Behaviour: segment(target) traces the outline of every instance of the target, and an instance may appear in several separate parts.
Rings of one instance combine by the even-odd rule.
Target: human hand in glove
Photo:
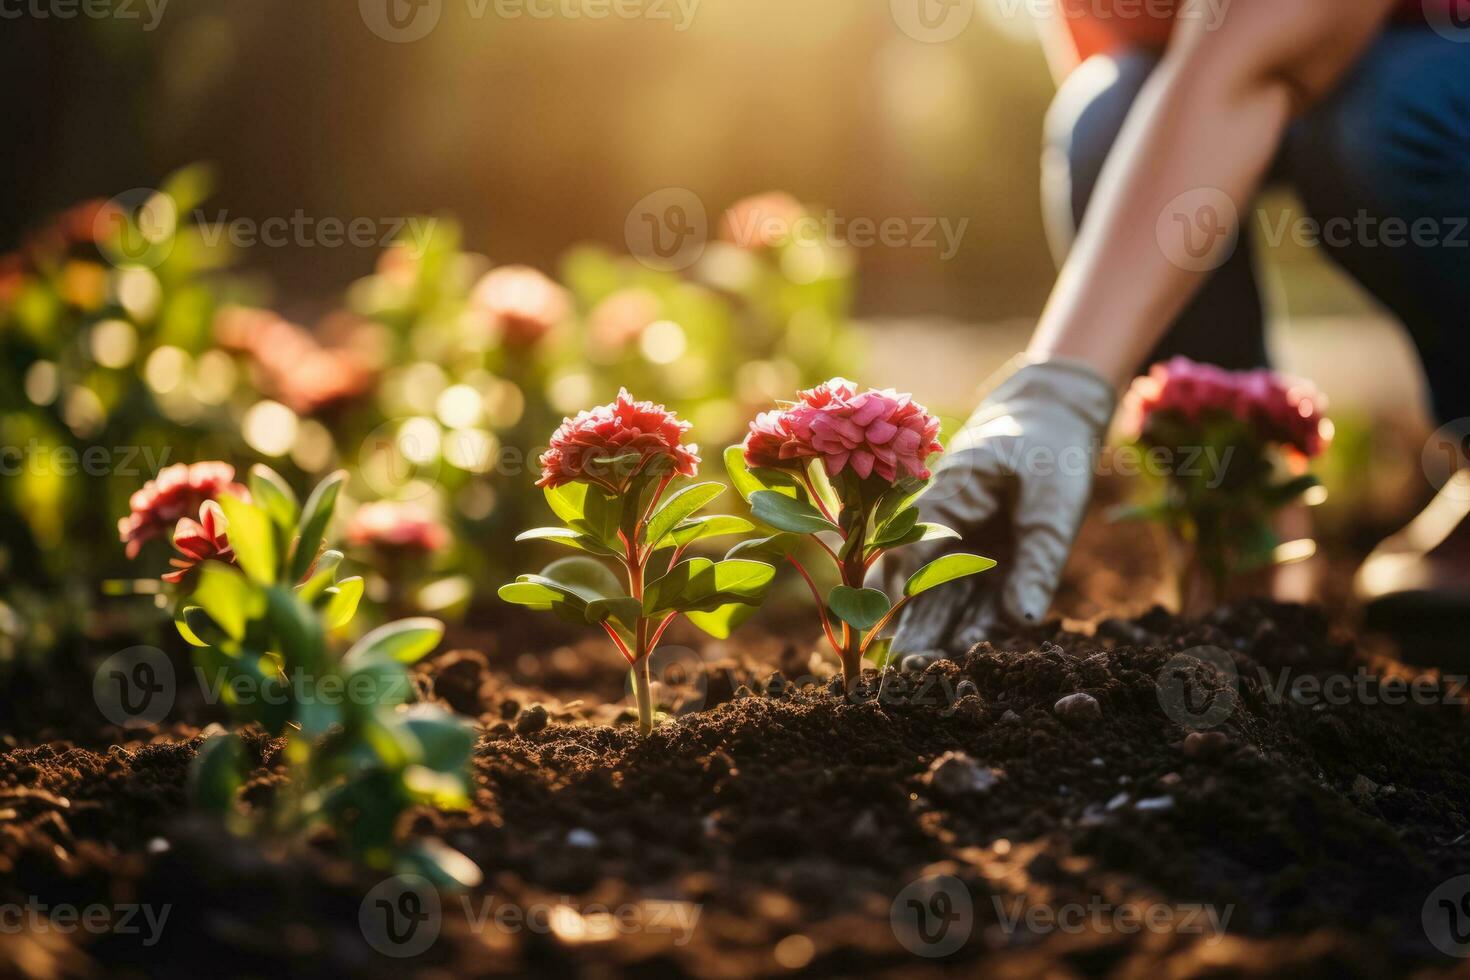
[[[963,580],[920,596],[902,615],[893,647],[897,655],[959,653],[987,637],[1001,615],[1017,623],[1040,621],[1047,612],[1090,497],[1097,451],[1116,406],[1116,393],[1110,384],[1080,362],[1055,359],[1040,361],[1018,360],[955,437],[935,471],[934,483],[920,499],[921,520],[945,525],[958,531],[964,540],[916,545],[890,557],[898,560],[880,572],[886,580],[902,582],[909,573],[948,550],[975,551],[1001,561],[996,576]]]

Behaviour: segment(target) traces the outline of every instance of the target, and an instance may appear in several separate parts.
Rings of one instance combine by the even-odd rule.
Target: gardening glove
[[[1097,452],[1118,400],[1113,387],[1082,362],[1056,359],[1037,361],[1021,356],[1000,373],[1001,380],[955,437],[936,469],[934,481],[918,503],[923,521],[943,524],[960,533],[963,541],[940,541],[911,546],[892,555],[897,561],[883,572],[887,586],[899,588],[913,571],[947,551],[973,551],[1001,562],[994,572],[961,580],[921,595],[902,614],[893,646],[896,655],[921,654],[930,659],[964,651],[991,634],[1001,615],[1016,623],[1037,622],[1047,613],[1090,497]]]

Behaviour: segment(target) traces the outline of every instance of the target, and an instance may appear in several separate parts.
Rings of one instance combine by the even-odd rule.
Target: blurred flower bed
[[[597,245],[571,248],[553,275],[468,252],[452,218],[424,219],[380,256],[371,274],[338,290],[342,297],[316,323],[296,323],[261,299],[264,293],[209,231],[185,220],[209,195],[209,172],[197,166],[172,175],[149,199],[84,203],[46,222],[18,249],[0,259],[0,547],[0,665],[107,637],[146,634],[149,610],[103,599],[103,582],[128,574],[118,523],[136,489],[173,462],[224,459],[242,471],[266,460],[301,490],[338,467],[351,473],[340,512],[352,558],[368,570],[369,591],[387,617],[422,611],[455,617],[494,596],[476,583],[499,581],[520,562],[514,533],[541,521],[544,501],[532,490],[542,441],[563,416],[628,387],[679,409],[716,448],[738,440],[750,414],[785,393],[851,369],[860,353],[849,319],[854,263],[843,246],[770,235],[740,236],[732,228],[789,227],[803,206],[782,194],[738,202],[726,215],[724,234],[684,273],[662,270]],[[168,554],[169,541],[140,544]]]

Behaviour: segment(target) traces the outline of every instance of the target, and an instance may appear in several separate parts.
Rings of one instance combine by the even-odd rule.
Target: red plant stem
[[[656,628],[650,643],[650,655],[653,650],[657,648],[664,632],[677,617],[677,613],[669,613]]]
[[[842,571],[842,563],[837,553],[817,535],[813,534],[811,537],[833,561],[839,573]]]
[[[826,611],[826,606],[816,585],[812,578],[804,567],[794,556],[788,555],[787,559],[796,569],[806,582],[814,597],[826,637],[834,652],[841,657],[842,651],[842,646],[838,641],[832,627]]]
[[[662,478],[657,489],[651,498],[647,508],[639,521],[640,530],[648,522],[655,510],[660,499],[674,477],[674,473],[670,472]]]
[[[824,517],[834,524],[838,523],[837,519],[827,508],[822,498],[818,493],[808,473],[802,468],[800,475],[804,485],[807,490],[812,501]]]
[[[636,661],[634,654],[629,649],[624,641],[610,622],[604,621],[602,625],[604,629],[622,654],[632,666]]]
[[[865,655],[873,642],[879,638],[882,632],[903,607],[909,602],[911,597],[905,596],[892,606],[869,632],[862,646],[862,650]]]
[[[641,614],[637,618],[635,626],[635,644],[630,661],[633,675],[635,699],[638,713],[640,733],[645,736],[651,733],[653,726],[653,710],[649,672],[649,656],[651,649],[648,639],[649,619]],[[620,530],[620,537],[627,551],[630,596],[639,603],[643,603],[645,588],[645,565],[636,543],[641,533],[642,521],[632,529],[631,535]]]

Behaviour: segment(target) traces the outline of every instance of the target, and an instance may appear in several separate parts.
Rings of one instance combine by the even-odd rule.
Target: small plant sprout
[[[317,486],[303,506],[281,476],[261,465],[251,469],[247,488],[232,482],[233,470],[224,463],[197,464],[134,496],[134,510],[119,529],[131,552],[182,505],[198,507],[198,519],[179,517],[172,541],[179,554],[165,578],[178,632],[193,646],[198,674],[227,706],[237,727],[252,725],[285,742],[283,754],[289,774],[262,829],[297,835],[320,823],[335,827],[345,848],[373,867],[418,873],[444,885],[473,885],[479,872],[468,859],[433,841],[400,850],[396,840],[401,813],[417,804],[459,809],[469,806],[468,762],[475,738],[471,728],[455,716],[427,705],[412,705],[414,687],[407,668],[438,645],[444,626],[434,619],[407,619],[373,629],[339,655],[330,637],[350,624],[363,594],[363,579],[341,574],[342,553],[323,546],[345,473],[334,474]],[[238,734],[208,738],[196,759],[193,785],[197,802],[240,827],[246,818],[235,802],[245,771],[245,745]]]
[[[1182,550],[1192,551],[1194,568],[1179,562],[1180,606],[1191,607],[1189,582],[1202,570],[1219,601],[1234,576],[1274,563],[1279,543],[1271,519],[1281,508],[1311,492],[1321,495],[1317,479],[1305,471],[1308,461],[1326,449],[1332,434],[1331,422],[1324,417],[1325,399],[1310,383],[1288,380],[1268,370],[1233,372],[1180,357],[1154,366],[1149,374],[1136,380],[1125,399],[1124,428],[1149,455],[1165,462],[1156,499],[1115,513],[1117,519],[1154,520],[1166,527]]]
[[[757,416],[743,445],[729,447],[724,458],[734,486],[749,503],[754,518],[775,533],[737,547],[736,552],[784,556],[804,579],[816,600],[826,638],[841,661],[849,691],[858,683],[865,655],[885,662],[888,643],[881,634],[910,600],[934,587],[993,568],[993,559],[957,552],[939,558],[912,573],[896,603],[880,590],[863,586],[869,571],[887,551],[924,541],[959,537],[952,529],[921,521],[916,503],[932,478],[926,459],[943,449],[937,440],[940,422],[909,396],[889,390],[858,391],[853,383],[839,378],[798,394],[796,401]],[[803,537],[810,537],[835,568],[839,583],[824,594],[817,578],[793,552]]]
[[[635,401],[624,389],[614,403],[587,411],[563,422],[540,461],[546,500],[565,526],[540,528],[522,533],[517,540],[543,540],[587,553],[557,560],[535,575],[523,575],[498,591],[504,601],[554,613],[574,623],[601,626],[631,667],[641,733],[647,735],[655,724],[648,661],[670,624],[681,614],[715,637],[725,637],[760,604],[776,570],[766,562],[734,558],[720,561],[684,555],[690,545],[707,538],[743,534],[753,529],[751,522],[731,516],[695,516],[725,491],[721,483],[694,483],[673,491],[676,479],[696,477],[700,461],[696,446],[681,441],[691,426],[657,404]]]

